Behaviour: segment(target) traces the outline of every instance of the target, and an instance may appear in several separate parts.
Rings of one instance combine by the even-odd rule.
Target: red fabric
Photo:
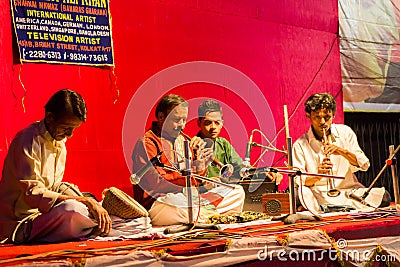
[[[181,173],[160,167],[153,168],[150,168],[141,179],[138,185],[134,185],[134,198],[147,209],[149,209],[157,197],[170,193],[175,193],[182,192],[182,188],[186,186],[186,176],[182,176]],[[159,136],[160,134],[154,123],[151,129],[145,133],[144,137],[139,140],[136,144],[132,155],[133,163],[133,172],[135,173],[142,169],[146,165],[149,160],[156,156],[159,152],[163,152],[160,158],[160,162],[166,166],[173,167],[168,158],[173,159],[175,158],[174,148],[171,142]],[[196,174],[205,175],[206,170],[201,170]],[[185,134],[181,134],[181,136],[188,140]],[[194,155],[193,149],[191,152]]]
[[[216,207],[221,203],[223,199],[220,195],[213,192],[208,192],[201,195],[201,196],[206,199],[209,200],[212,205]]]
[[[153,241],[151,240],[142,240],[138,241],[88,241],[70,242],[57,244],[16,246],[12,245],[0,245],[0,260],[9,259],[26,256],[35,255],[48,252],[58,252],[53,255],[57,259],[71,260],[73,262],[78,262],[91,256],[90,254],[85,254],[84,251],[88,249],[93,250],[107,248],[115,248],[115,252],[121,252],[122,249],[125,249],[129,246],[139,245],[143,246],[149,243],[149,247],[141,250],[160,251],[164,250],[164,251],[172,255],[186,256],[217,252],[221,252],[225,250],[227,245],[227,240],[215,240],[186,242],[174,242],[173,245],[169,244],[155,247],[150,245]],[[69,250],[76,250],[76,257],[62,257],[63,253],[60,251],[66,251]],[[23,259],[4,264],[0,264],[0,266],[8,266],[30,262],[27,260]],[[54,258],[47,257],[50,259],[40,259],[40,262],[54,260]],[[104,255],[110,255],[110,253],[105,252]],[[97,253],[98,256],[101,255]]]
[[[354,239],[371,238],[389,236],[396,236],[400,234],[400,224],[398,218],[392,218],[384,219],[385,218],[375,220],[360,222],[349,222],[337,223],[328,225],[324,228],[328,234],[336,240],[340,238],[344,238],[350,240]]]
[[[306,97],[318,91],[327,91],[338,97],[338,108],[334,122],[343,122],[340,64],[337,38],[338,22],[337,0],[305,1],[290,0],[250,1],[180,1],[168,0],[110,1],[110,10],[112,18],[112,33],[115,63],[115,77],[110,69],[86,66],[28,63],[21,65],[13,62],[12,32],[9,0],[0,0],[0,35],[1,41],[0,60],[0,164],[1,168],[10,143],[16,132],[44,115],[43,107],[48,99],[56,90],[69,87],[81,93],[88,105],[88,119],[67,143],[68,153],[65,180],[79,185],[81,191],[92,191],[98,198],[105,187],[116,186],[131,195],[132,189],[129,179],[132,164],[131,155],[135,142],[142,136],[154,117],[153,112],[157,100],[166,93],[177,93],[190,100],[189,121],[185,131],[192,137],[199,131],[194,119],[198,103],[205,98],[214,98],[223,103],[225,125],[223,136],[230,140],[240,156],[244,156],[246,143],[252,129],[260,128],[271,141],[277,138],[276,145],[279,149],[286,146],[283,115],[283,104],[288,106],[290,134],[294,140],[310,126],[303,112],[303,105]],[[157,75],[177,64],[194,61],[214,62],[228,67],[222,72],[190,70],[190,73],[176,73],[170,76]],[[283,155],[269,151],[263,158],[262,165],[269,165]],[[191,83],[178,84],[183,79],[202,74],[210,79],[193,78]],[[261,152],[259,148],[254,148],[251,154],[253,162]],[[255,134],[254,141],[267,145],[260,135]],[[25,111],[21,105],[25,87],[26,93],[24,100]],[[218,85],[209,80],[219,80]],[[143,91],[141,85],[148,85]],[[281,160],[277,165],[282,166]]]
[[[196,255],[209,252],[222,251],[226,248],[227,239],[217,240],[208,239],[197,242],[177,242],[159,246],[151,246],[152,240],[118,241],[83,241],[44,245],[21,245],[17,246],[11,245],[0,245],[0,260],[16,258],[23,255],[36,255],[41,253],[64,250],[78,250],[108,248],[114,248],[118,251],[118,247],[126,248],[130,245],[149,245],[145,250],[158,251],[164,249],[169,253],[175,255]],[[330,220],[336,220],[321,226],[311,226],[319,224],[319,222],[307,222],[288,225],[286,229],[288,232],[299,231],[302,229],[316,229],[325,230],[328,235],[336,240],[343,238],[348,240],[400,235],[400,222],[397,217],[393,217],[355,221],[349,221],[346,216],[338,216]],[[222,232],[228,233],[235,233],[242,234],[246,233],[247,236],[261,236],[274,235],[281,237],[285,237],[282,233],[285,229],[282,222],[276,222],[275,224],[246,226],[241,228],[227,229]],[[279,226],[279,230],[273,230],[274,226]],[[91,254],[85,255],[83,253],[82,258],[87,257]],[[22,263],[18,261],[14,263]],[[80,258],[75,258],[76,261]],[[9,266],[10,264],[4,265]]]
[[[350,240],[355,239],[359,239],[399,235],[400,231],[400,222],[397,217],[362,220],[351,220],[344,216],[337,216],[336,218],[332,217],[323,221],[324,225],[318,225],[320,222],[297,221],[296,224],[291,225],[293,230],[302,231],[300,230],[319,229],[324,230],[329,236],[335,238],[335,240],[342,238]],[[284,224],[278,221],[276,225],[263,225],[249,226],[242,228],[227,229],[226,231],[232,233],[240,233],[246,230],[254,230],[254,236],[261,235],[274,235],[276,231],[272,227]]]

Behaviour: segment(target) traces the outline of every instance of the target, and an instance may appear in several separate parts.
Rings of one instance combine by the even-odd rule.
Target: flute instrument
[[[328,178],[327,184],[328,190],[327,195],[331,197],[335,197],[339,195],[340,193],[340,191],[339,190],[335,188],[334,180],[330,178]],[[324,154],[325,158],[327,158],[330,162],[330,156],[329,154],[325,152],[325,146],[329,145],[330,143],[329,139],[326,132],[326,128],[324,126],[323,131],[323,136]],[[329,174],[332,175],[332,169],[330,169]]]

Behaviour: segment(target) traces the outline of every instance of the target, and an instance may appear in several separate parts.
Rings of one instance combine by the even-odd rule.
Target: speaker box
[[[289,193],[266,193],[262,195],[262,205],[263,213],[267,213],[268,215],[273,216],[284,214],[289,214],[290,212],[290,206]]]
[[[243,188],[245,192],[245,200],[244,204],[243,211],[263,212],[262,201],[262,195],[266,193],[271,193],[276,192],[276,186],[275,182],[264,182],[263,180],[259,181],[255,180],[249,181],[242,181],[239,183]]]

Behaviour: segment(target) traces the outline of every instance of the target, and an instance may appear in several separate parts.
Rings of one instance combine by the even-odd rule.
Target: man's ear
[[[54,122],[55,121],[55,117],[53,113],[48,111],[48,112],[45,113],[45,122],[48,124],[50,124]]]
[[[310,113],[306,113],[306,118],[310,120],[311,120],[311,118]]]
[[[159,111],[161,112],[158,112],[157,116],[157,120],[160,121],[164,121],[165,120],[165,116],[163,112]]]

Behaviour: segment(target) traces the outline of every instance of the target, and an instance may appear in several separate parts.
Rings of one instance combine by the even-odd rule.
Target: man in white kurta
[[[32,124],[18,133],[10,145],[3,167],[2,178],[0,182],[0,240],[17,243],[36,242],[61,242],[83,237],[91,233],[94,229],[99,228],[99,233],[107,235],[111,227],[111,221],[106,210],[102,208],[100,204],[92,198],[67,194],[65,190],[61,188],[65,165],[67,151],[65,145],[67,137],[71,137],[75,129],[80,126],[82,122],[86,120],[86,106],[80,95],[68,89],[61,90],[54,94],[45,107],[45,118]]]
[[[357,141],[357,137],[351,128],[345,125],[336,124],[332,124],[336,109],[335,99],[329,94],[315,94],[306,101],[306,117],[311,120],[311,125],[307,132],[300,137],[293,145],[293,166],[303,172],[314,174],[322,174],[343,177],[344,179],[331,179],[331,184],[328,183],[328,178],[323,178],[315,176],[309,176],[303,175],[296,178],[296,182],[300,186],[298,192],[298,198],[304,207],[313,211],[319,211],[322,204],[349,205],[358,209],[368,208],[361,203],[349,197],[349,193],[352,192],[357,196],[361,196],[365,190],[364,186],[358,181],[354,173],[358,171],[365,171],[369,168],[370,164],[369,160],[361,149]],[[371,207],[377,207],[381,205],[382,199],[385,192],[385,188],[373,188],[365,200]],[[340,192],[338,196],[328,196],[327,192],[334,188]]]

